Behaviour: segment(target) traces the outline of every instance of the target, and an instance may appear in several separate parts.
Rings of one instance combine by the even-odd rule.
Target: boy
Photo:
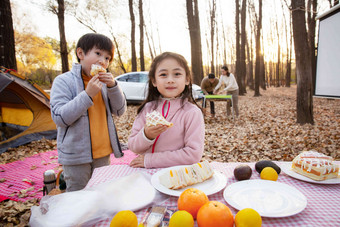
[[[114,47],[112,41],[106,36],[99,34],[90,33],[83,36],[79,39],[76,48],[76,54],[79,64],[75,63],[70,71],[56,77],[51,88],[51,98],[50,102],[52,118],[56,124],[58,133],[57,137],[58,159],[59,163],[63,165],[64,176],[67,187],[66,192],[79,190],[84,188],[91,177],[94,168],[110,165],[110,155],[113,151],[115,157],[123,157],[112,116],[112,113],[120,117],[126,110],[126,100],[120,88],[114,79],[113,75],[109,72],[105,73],[101,72],[93,76],[90,75],[91,65],[95,64],[107,69],[113,58]]]

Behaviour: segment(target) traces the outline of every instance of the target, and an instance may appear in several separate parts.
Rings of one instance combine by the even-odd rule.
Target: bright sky
[[[181,0],[150,0],[144,2],[144,13],[147,27],[150,29],[150,17],[152,21],[152,27],[154,31],[155,44],[157,48],[159,44],[156,26],[159,30],[159,34],[161,47],[162,52],[167,51],[172,51],[182,54],[190,63],[190,40],[187,21],[185,1]],[[37,35],[41,37],[48,36],[59,40],[59,33],[57,16],[43,10],[36,5],[31,3],[33,1],[42,4],[47,0],[11,0],[15,8],[11,11],[18,17],[27,13],[27,16],[22,20],[36,31]],[[227,44],[229,49],[234,45],[235,15],[235,1],[227,0],[216,0],[218,5],[220,6],[217,10],[218,14],[222,14],[224,28],[227,32]],[[117,23],[116,28],[118,34],[121,38],[120,46],[126,50],[130,49],[130,19],[128,6],[126,0],[126,6],[118,12],[112,12],[117,14]],[[281,8],[281,0],[271,0],[269,5],[267,1],[264,1],[263,12],[263,33],[268,36],[272,36],[273,30],[270,26],[273,22],[273,18],[281,17],[282,13]],[[77,22],[74,17],[65,14],[65,21],[66,37],[68,42],[76,41],[84,34],[91,31],[86,28]],[[203,61],[207,64],[207,58],[208,58],[206,45],[207,41],[206,33],[209,33],[207,26],[208,21],[207,16],[210,1],[199,0],[200,20],[201,26],[203,54]],[[276,55],[277,44],[272,40],[268,40],[266,46],[268,55]],[[136,48],[138,54],[139,48],[138,42],[139,38],[138,9],[135,7],[136,27]],[[284,31],[282,19],[277,21],[281,32]],[[218,29],[222,31],[221,18],[218,18],[219,23],[217,25]],[[146,37],[144,37],[145,43],[145,53],[149,53],[146,41]],[[105,34],[105,30],[99,31]],[[281,42],[285,42],[283,36]]]
[[[144,10],[145,20],[149,20],[149,16],[152,21],[152,28],[155,30],[158,26],[161,48],[162,52],[167,51],[172,51],[182,54],[190,63],[190,40],[187,21],[185,1],[179,0],[150,0],[149,4],[145,3]],[[13,14],[21,15],[26,14],[25,20],[32,22],[28,25],[31,26],[38,36],[43,37],[48,36],[59,40],[59,33],[57,16],[45,11],[44,11],[35,4],[31,4],[32,0],[11,0],[14,6]],[[82,25],[77,22],[74,17],[65,14],[65,23],[66,37],[68,42],[78,40],[80,36],[90,31]],[[123,43],[130,49],[130,27],[131,29],[128,7],[126,6],[119,16],[119,25],[116,26],[120,34],[124,34],[126,42]],[[201,16],[205,14],[208,8],[207,1],[200,1],[200,12]],[[135,13],[136,21],[136,41],[139,42],[138,14]],[[154,32],[155,46],[159,47],[158,34]],[[225,8],[233,15],[234,6],[232,5]],[[200,20],[202,30],[207,22],[206,18]],[[145,52],[148,53],[148,47],[146,43],[146,37],[144,37],[145,43]],[[202,45],[204,46],[206,42],[205,37],[202,37]],[[40,4],[43,4],[44,0],[34,0]],[[137,52],[140,50],[137,42],[136,48]],[[146,21],[147,26],[150,26],[150,21]],[[227,5],[232,1],[227,1]],[[135,12],[139,9],[135,8]]]

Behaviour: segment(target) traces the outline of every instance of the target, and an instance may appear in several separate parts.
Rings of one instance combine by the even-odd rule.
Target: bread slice
[[[93,64],[92,63],[91,68],[90,75],[93,76],[99,74],[101,72],[106,73],[106,69],[99,65]]]
[[[210,165],[207,161],[205,161],[200,163],[196,163],[190,166],[185,166],[178,168],[171,168],[164,173],[159,177],[159,182],[164,186],[167,188],[175,190],[179,189],[199,183],[203,182],[209,179],[213,176],[214,172]]]

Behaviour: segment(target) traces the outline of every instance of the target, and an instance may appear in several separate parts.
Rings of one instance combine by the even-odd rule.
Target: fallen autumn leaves
[[[314,125],[302,125],[296,124],[296,86],[289,88],[269,88],[259,97],[253,97],[253,91],[249,91],[245,96],[240,96],[239,102],[240,112],[240,117],[234,120],[225,116],[225,102],[215,102],[216,110],[216,118],[210,118],[209,114],[205,119],[206,126],[205,149],[203,159],[222,162],[254,162],[263,159],[273,160],[290,161],[302,150],[315,150],[331,156],[340,161],[340,100],[336,100],[320,98],[314,98]],[[39,204],[39,200],[35,199],[24,203],[11,201],[4,201],[0,203],[0,224],[6,226],[19,225],[24,226],[28,223],[31,205]],[[40,152],[56,149],[56,140],[40,140],[1,154],[0,164],[3,164],[22,159]],[[128,105],[128,111],[121,117],[115,119],[119,137],[122,143],[126,143],[133,123],[138,106]]]

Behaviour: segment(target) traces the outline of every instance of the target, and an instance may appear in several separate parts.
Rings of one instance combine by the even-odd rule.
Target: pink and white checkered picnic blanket
[[[301,212],[293,216],[281,218],[270,218],[262,217],[262,226],[276,226],[280,227],[295,226],[340,226],[340,184],[327,185],[321,184],[315,184],[302,181],[290,177],[284,173],[281,173],[277,181],[294,187],[307,197],[307,207]],[[117,178],[125,176],[138,171],[142,171],[152,175],[161,169],[148,169],[132,168],[127,165],[116,165],[114,166],[109,166],[96,169],[87,187],[91,187],[98,184]],[[227,178],[227,186],[237,181],[234,177],[233,172],[234,168],[241,163],[226,163],[212,162],[211,164],[213,168],[223,173]],[[210,200],[220,201],[229,207],[234,215],[238,212],[226,202],[223,197],[223,189],[221,191],[212,195],[208,196]],[[167,200],[159,205],[166,206],[177,206],[177,201],[178,197],[169,196]],[[254,167],[255,163],[246,163],[253,169],[253,173],[251,179],[258,179],[260,178]],[[135,212],[140,222],[145,213],[147,206],[145,208]],[[109,226],[111,219],[106,219],[95,225],[99,227]]]
[[[11,163],[0,165],[0,179],[5,179],[5,181],[0,184],[0,202],[7,199],[24,202],[30,199],[35,198],[42,198],[43,194],[42,189],[44,185],[43,180],[43,175],[46,170],[53,170],[57,173],[61,167],[58,162],[57,158],[58,158],[57,150],[41,153],[28,157],[23,160],[16,161]],[[123,151],[124,155],[122,158],[115,158],[111,153],[111,165],[128,165],[131,161],[131,160],[137,156],[136,154],[129,150]],[[28,190],[25,197],[21,197],[19,192],[23,190]]]

